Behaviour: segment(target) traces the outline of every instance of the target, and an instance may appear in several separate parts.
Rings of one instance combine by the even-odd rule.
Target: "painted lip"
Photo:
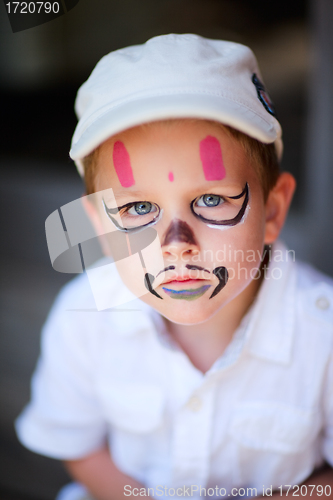
[[[171,276],[164,281],[163,284],[172,283],[180,283],[188,281],[200,281],[204,279],[205,278],[197,277],[193,278],[192,276],[188,275],[175,275]]]
[[[203,281],[208,281],[201,278],[193,278],[189,277],[185,278],[186,277],[182,278],[171,278],[162,283],[163,287],[165,285],[171,286],[169,285],[177,285],[188,286],[195,285],[202,282]]]
[[[162,288],[165,293],[173,299],[178,299],[191,301],[200,298],[212,285],[207,284],[201,286],[197,288],[183,288],[180,290],[176,290],[163,286]],[[200,280],[190,280],[192,285],[193,282],[197,282]]]
[[[198,270],[194,273],[190,273],[189,274],[187,270],[186,274],[184,274],[178,271],[178,274],[175,270],[172,274],[169,273],[161,284],[162,285],[171,284],[169,283],[176,284],[182,284],[186,281],[186,284],[193,284],[204,281],[210,281],[209,277],[207,275],[205,276],[203,272]]]

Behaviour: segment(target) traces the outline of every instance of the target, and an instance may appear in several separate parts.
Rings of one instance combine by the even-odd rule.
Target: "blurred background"
[[[83,185],[68,155],[71,137],[76,123],[73,106],[77,88],[89,75],[96,62],[107,52],[127,45],[142,43],[152,36],[173,32],[179,33],[192,32],[208,37],[226,39],[250,45],[256,54],[271,97],[275,103],[284,132],[285,150],[282,167],[297,176],[298,188],[284,234],[286,243],[296,251],[296,256],[311,262],[323,271],[333,276],[333,239],[332,230],[333,198],[333,2],[329,0],[280,0],[276,2],[256,0],[80,0],[76,7],[63,16],[40,26],[13,34],[2,2],[0,6],[0,82],[2,127],[0,136],[1,200],[2,243],[1,248],[1,309],[0,374],[1,409],[0,416],[0,500],[52,500],[58,490],[68,479],[60,464],[27,451],[17,442],[13,427],[13,421],[29,398],[30,379],[39,351],[40,329],[58,290],[72,275],[56,273],[51,266],[46,245],[44,224],[46,217],[60,206],[77,198],[83,193]]]

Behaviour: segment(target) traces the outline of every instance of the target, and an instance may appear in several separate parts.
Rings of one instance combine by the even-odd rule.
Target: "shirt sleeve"
[[[97,450],[104,444],[107,434],[107,427],[97,398],[94,392],[94,362],[91,346],[91,336],[87,335],[87,313],[70,313],[66,311],[62,300],[52,310],[42,332],[42,341],[41,354],[32,381],[32,394],[31,401],[16,421],[15,425],[19,440],[28,448],[38,453],[59,459],[75,459],[83,457]]]

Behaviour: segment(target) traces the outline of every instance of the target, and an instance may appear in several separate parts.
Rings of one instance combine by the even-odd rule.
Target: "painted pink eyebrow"
[[[225,178],[226,174],[225,167],[224,167],[220,143],[216,137],[212,136],[208,136],[200,142],[200,156],[203,168],[205,179],[208,181],[212,181],[221,180]]]
[[[113,161],[114,165],[120,184],[124,187],[129,187],[135,184],[135,182],[131,165],[130,158],[129,154],[124,144],[120,141],[116,141],[113,148]]]

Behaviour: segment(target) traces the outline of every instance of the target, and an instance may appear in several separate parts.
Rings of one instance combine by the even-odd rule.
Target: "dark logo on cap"
[[[276,113],[274,105],[265,89],[264,85],[263,84],[259,79],[255,73],[254,73],[252,77],[252,81],[256,88],[258,97],[261,102],[266,110],[272,115],[276,118]]]

